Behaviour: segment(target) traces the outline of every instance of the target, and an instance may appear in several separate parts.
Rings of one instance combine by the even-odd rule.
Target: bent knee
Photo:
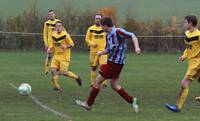
[[[118,84],[114,83],[111,82],[111,88],[116,91],[120,90],[121,88],[122,87]]]
[[[93,85],[93,87],[98,88],[100,88],[101,83],[96,81],[95,82]]]
[[[63,75],[68,75],[68,71],[66,70],[60,70],[60,74]]]
[[[51,53],[47,53],[47,58],[50,59],[51,59],[52,55]]]
[[[57,69],[55,68],[51,68],[51,71],[52,75],[56,75],[57,73]]]
[[[116,85],[112,85],[111,83],[111,87],[113,90],[117,90],[117,86]]]
[[[183,88],[188,87],[191,81],[192,80],[187,79],[183,79],[185,80],[182,80],[181,85]]]

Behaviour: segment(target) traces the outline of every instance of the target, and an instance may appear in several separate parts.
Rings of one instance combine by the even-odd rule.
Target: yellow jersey
[[[49,47],[50,48],[54,50],[54,57],[66,58],[68,62],[69,61],[70,61],[71,52],[71,48],[69,48],[63,49],[61,45],[69,45],[73,47],[74,45],[74,43],[69,34],[64,30],[60,33],[59,33],[56,31],[52,31],[51,38],[50,42]]]
[[[181,56],[186,59],[190,59],[196,56],[200,53],[200,32],[197,28],[196,30],[192,32],[188,31],[185,32],[185,41],[184,39],[186,46],[186,48],[183,55]]]
[[[59,19],[56,19],[52,20],[47,20],[44,24],[43,33],[43,37],[45,46],[48,46],[49,42],[49,39],[51,35],[52,30],[55,28],[55,25],[57,21],[61,21]]]
[[[90,27],[89,27],[86,34],[86,39],[85,37],[86,42],[88,45],[89,47],[90,45],[90,52],[94,53],[100,50],[104,50],[106,45],[106,33],[103,31],[101,26],[98,26],[94,25]],[[96,44],[97,44],[97,47],[96,48],[92,47]]]

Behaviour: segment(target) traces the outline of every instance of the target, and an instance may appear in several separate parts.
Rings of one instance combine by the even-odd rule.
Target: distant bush
[[[149,21],[139,21],[128,16],[127,15],[126,20],[123,24],[126,29],[133,32],[137,35],[149,36],[172,36],[181,35],[181,33],[183,33],[180,28],[181,28],[175,16],[173,16],[165,25],[163,22],[160,18],[154,18],[153,20]],[[141,37],[139,38],[141,47],[144,51],[163,52],[173,52],[182,51],[184,48],[183,38],[165,37],[155,37],[157,38],[151,37]]]
[[[96,13],[100,13],[105,16],[111,16],[114,21],[114,23],[123,27],[130,31],[134,32],[137,35],[141,35],[145,36],[149,35],[154,36],[166,36],[181,35],[183,32],[179,23],[176,16],[171,16],[173,17],[167,21],[169,22],[164,22],[159,18],[154,18],[153,20],[145,21],[138,20],[134,17],[126,16],[125,20],[122,22],[117,21],[116,14],[117,16],[117,8],[114,6],[104,7],[96,11],[87,10],[83,11],[76,10],[68,6],[62,8],[57,10],[56,9],[57,17],[63,21],[64,21],[66,30],[71,34],[85,34],[88,27],[92,25],[94,20],[94,16]],[[38,7],[36,2],[32,2],[34,3],[26,10],[23,13],[13,17],[8,17],[4,20],[0,19],[0,31],[23,32],[38,33],[42,33],[43,29],[43,25],[46,20],[47,16],[46,11],[45,13]],[[42,36],[38,35],[20,35],[4,34],[0,34],[0,49],[13,50],[34,50],[43,49],[43,40]],[[140,37],[139,39],[141,47],[143,51],[162,52],[175,52],[183,50],[184,46],[182,38],[154,38]],[[84,37],[72,37],[76,44],[75,49],[80,50],[87,50],[88,48],[85,43]],[[129,48],[130,50],[130,45]]]

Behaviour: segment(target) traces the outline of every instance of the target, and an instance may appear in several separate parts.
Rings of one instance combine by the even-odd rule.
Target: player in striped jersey
[[[138,40],[136,36],[132,33],[125,30],[121,28],[115,28],[115,26],[113,26],[112,21],[110,17],[105,17],[101,19],[101,25],[104,31],[107,32],[107,40],[106,45],[107,43],[105,50],[97,52],[97,55],[101,55],[108,54],[108,60],[107,64],[102,65],[100,68],[99,74],[96,79],[87,101],[84,101],[76,100],[76,102],[79,106],[83,107],[88,110],[90,110],[100,90],[101,84],[105,79],[109,79],[111,82],[111,86],[113,90],[114,90],[123,98],[129,103],[131,104],[135,111],[136,112],[138,112],[139,106],[138,108],[137,98],[134,98],[128,94],[126,90],[121,87],[118,83],[118,79],[122,69],[125,63],[125,53],[127,49],[126,38],[131,38],[134,44],[135,48],[136,54],[140,54],[141,52],[138,42]]]

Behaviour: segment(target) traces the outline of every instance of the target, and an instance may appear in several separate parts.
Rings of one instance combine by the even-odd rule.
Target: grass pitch
[[[119,83],[128,90],[130,94],[139,98],[140,102],[140,108],[141,112],[135,114],[130,105],[125,102],[120,96],[113,91],[109,87],[101,91],[91,112],[89,112],[75,105],[75,98],[86,99],[90,89],[88,54],[75,52],[72,53],[72,61],[70,65],[70,70],[81,75],[84,81],[82,87],[78,87],[77,84],[68,78],[62,77],[60,79],[62,84],[63,92],[61,96],[59,96],[52,90],[52,86],[50,78],[50,75],[45,76],[43,70],[43,63],[45,54],[41,52],[0,52],[0,121],[71,121],[146,121],[200,121],[200,102],[196,102],[193,100],[195,96],[200,95],[200,86],[196,81],[191,85],[190,94],[187,100],[185,107],[181,113],[173,113],[165,109],[164,104],[166,102],[175,103],[179,90],[180,82],[186,70],[186,64],[185,62],[181,64],[176,62],[176,58],[180,54],[145,54],[138,56],[136,56],[132,53],[127,54],[127,63],[124,68]],[[70,117],[71,118],[62,118],[53,114],[53,113],[45,110],[33,102],[33,100],[29,97],[20,96],[17,91],[8,84],[13,82],[16,86],[27,81],[32,87],[32,94],[40,101],[47,106]]]

